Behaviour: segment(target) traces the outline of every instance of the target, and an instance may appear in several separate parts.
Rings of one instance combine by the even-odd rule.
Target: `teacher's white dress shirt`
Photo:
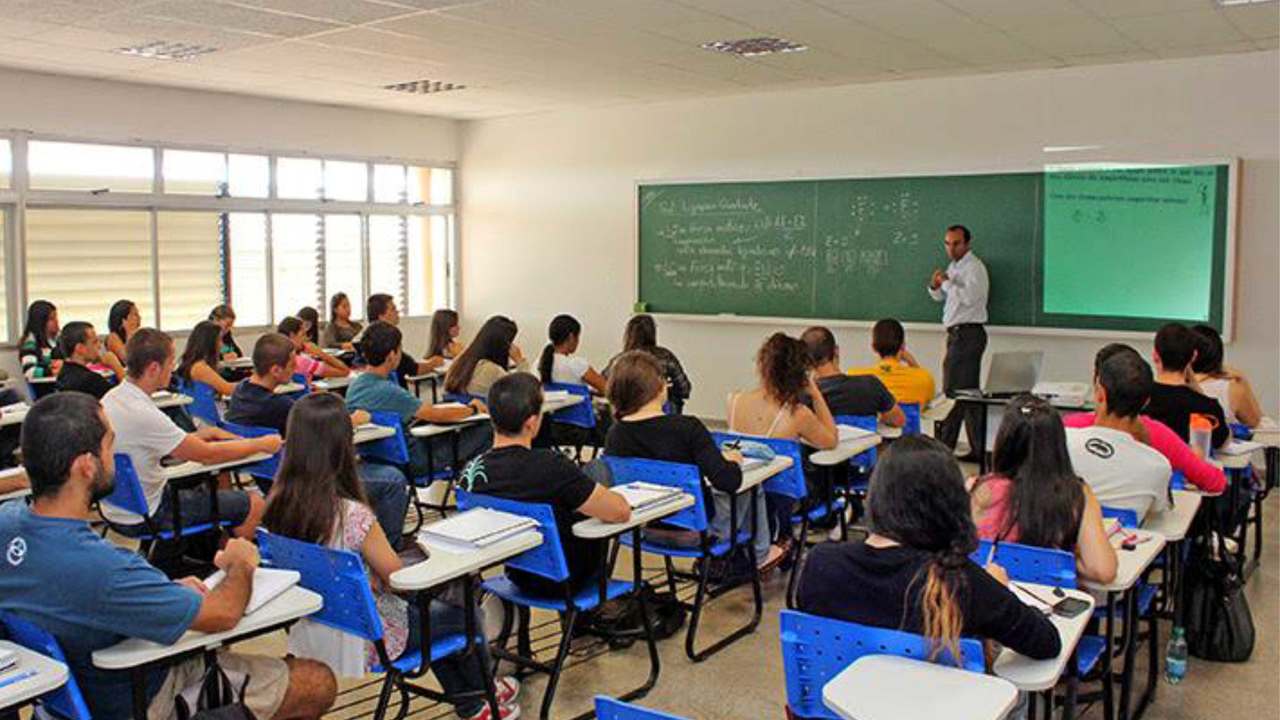
[[[988,309],[989,282],[987,270],[984,264],[971,250],[959,260],[953,261],[949,264],[946,271],[948,279],[943,282],[938,289],[927,288],[933,300],[944,303],[942,320],[945,328],[968,323],[985,324],[988,320]]]

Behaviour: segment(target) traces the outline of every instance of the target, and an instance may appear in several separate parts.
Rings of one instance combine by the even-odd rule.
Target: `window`
[[[9,212],[4,208],[0,208],[0,338],[7,337],[8,321],[6,311],[7,285],[5,273],[4,253],[7,246]]]
[[[265,198],[269,196],[270,180],[269,160],[266,156],[237,154],[228,154],[228,181],[230,194],[234,197],[257,198]]]
[[[11,187],[12,169],[12,153],[10,143],[7,139],[0,138],[0,189]]]
[[[304,306],[318,307],[320,303],[320,260],[324,245],[322,237],[323,224],[319,215],[273,214],[271,220],[271,249],[274,320],[278,321],[288,316],[295,315]]]
[[[363,318],[363,302],[364,295],[363,278],[364,265],[361,239],[362,223],[358,215],[330,215],[325,217],[324,249],[325,263],[325,285],[321,315],[328,320],[328,304],[331,297],[338,292],[346,293],[351,303],[352,319]]]
[[[452,170],[445,168],[408,167],[408,202],[416,204],[452,204]]]
[[[318,199],[322,197],[323,181],[322,161],[318,159],[292,158],[278,158],[277,163],[277,197],[289,199]]]
[[[199,321],[206,319],[211,308],[224,302],[222,276],[219,272],[223,226],[227,215],[207,212],[161,212],[157,214],[159,295],[163,299],[160,311],[160,326],[167,331],[183,331],[192,329]]]
[[[407,302],[402,311],[409,315],[429,315],[437,308],[450,306],[448,288],[448,276],[447,263],[450,245],[450,223],[445,216],[416,216],[407,219],[408,226],[407,253],[408,273]]]
[[[225,154],[219,153],[171,150],[164,150],[162,158],[162,174],[164,182],[164,192],[171,193],[220,196],[226,194],[227,168],[227,159]]]
[[[154,325],[151,252],[151,214],[146,211],[79,209],[29,209],[26,214],[26,274],[29,300],[46,299],[58,307],[60,321],[85,320],[104,328],[110,305],[122,298],[137,303],[144,326]]]
[[[224,240],[228,262],[228,295],[237,315],[237,324],[248,326],[262,326],[270,323],[270,302],[268,278],[266,215],[262,213],[229,213]]]
[[[386,293],[395,298],[398,306],[403,310],[407,307],[404,296],[407,225],[403,216],[373,215],[369,219],[369,275],[370,281],[369,294]]]
[[[28,160],[31,189],[103,192],[149,192],[153,190],[153,152],[152,148],[60,142],[33,141],[28,144]]]
[[[324,198],[331,200],[366,202],[368,198],[368,167],[365,163],[340,161],[324,161]]]
[[[379,164],[374,166],[374,201],[380,203],[402,203],[406,201],[406,167],[401,165],[389,165]]]

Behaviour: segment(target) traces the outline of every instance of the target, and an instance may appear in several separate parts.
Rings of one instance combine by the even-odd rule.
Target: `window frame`
[[[273,278],[271,218],[274,214],[354,215],[360,218],[364,292],[370,294],[369,219],[372,215],[443,216],[451,219],[452,232],[445,276],[446,296],[453,307],[459,296],[457,264],[459,240],[458,199],[459,170],[457,162],[396,157],[321,153],[289,149],[157,142],[90,136],[75,136],[0,129],[0,139],[9,140],[13,166],[9,188],[0,188],[0,207],[5,210],[4,258],[5,286],[4,296],[8,335],[0,338],[0,349],[15,349],[25,310],[29,302],[26,263],[27,238],[25,216],[26,208],[76,210],[85,209],[146,211],[150,214],[152,303],[157,327],[163,327],[159,256],[159,214],[163,212],[266,213],[268,259],[267,277],[268,317],[275,317]],[[151,192],[103,193],[69,190],[32,190],[29,183],[28,143],[33,140],[151,148],[154,168]],[[256,198],[164,193],[163,163],[165,150],[261,155],[268,158],[268,198]],[[277,159],[281,157],[318,159],[323,161],[364,162],[368,176],[364,201],[278,198],[277,187]],[[410,203],[406,198],[396,202],[375,202],[375,164],[451,169],[453,204]],[[265,332],[275,326],[239,326],[248,332]],[[321,288],[325,283],[323,261],[320,268]],[[320,308],[323,317],[328,308]]]

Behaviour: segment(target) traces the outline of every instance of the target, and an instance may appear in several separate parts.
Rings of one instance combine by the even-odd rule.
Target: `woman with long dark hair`
[[[588,386],[598,394],[604,394],[606,390],[606,379],[594,369],[586,359],[575,355],[579,345],[582,328],[580,323],[572,315],[560,314],[553,318],[548,328],[549,342],[544,348],[538,361],[538,375],[543,383],[562,383]]]
[[[318,311],[313,307],[309,306],[305,306],[298,311],[296,317],[303,322],[305,333],[306,341],[314,346],[319,347],[320,321]]]
[[[24,376],[29,380],[56,376],[61,367],[62,359],[56,359],[56,341],[60,328],[57,309],[53,303],[45,300],[35,300],[28,308],[24,328],[19,341],[19,360]]]
[[[515,371],[527,371],[527,362],[521,350],[514,342],[518,329],[514,321],[504,316],[493,316],[483,324],[472,342],[453,363],[447,372],[444,383],[445,392],[485,397],[490,386],[498,379],[506,375],[512,363]]]
[[[439,359],[439,364],[456,359],[463,352],[464,347],[458,339],[460,332],[459,315],[455,310],[442,308],[435,311],[432,317],[429,338],[429,346],[426,353],[427,360]]]
[[[679,411],[691,394],[692,385],[679,360],[671,350],[657,344],[657,333],[656,324],[652,316],[647,314],[640,314],[632,317],[625,326],[623,340],[623,351],[610,360],[602,373],[606,379],[610,377],[615,361],[624,353],[637,350],[647,352],[655,357],[661,363],[664,377],[668,385],[668,401]]]
[[[141,327],[141,321],[139,309],[133,301],[126,299],[116,300],[109,310],[108,319],[108,333],[106,339],[106,350],[114,355],[122,364],[127,362],[126,348],[128,339]]]
[[[327,393],[308,395],[295,403],[289,414],[283,458],[269,497],[262,523],[270,532],[301,541],[355,552],[362,557],[375,593],[387,653],[391,660],[429,645],[421,639],[420,612],[414,604],[390,592],[390,576],[403,567],[370,506],[358,474],[349,411],[340,397]],[[371,643],[322,625],[304,620],[290,634],[290,652],[325,661],[339,674],[359,677],[380,661]],[[431,663],[432,669],[448,694],[471,694],[457,704],[457,713],[464,718],[489,717],[483,698],[484,674],[491,665],[486,643],[477,644],[486,671],[481,672],[473,658],[455,655]],[[465,631],[465,610],[438,599],[430,605],[431,642]],[[519,682],[507,676],[496,681],[502,719],[519,713],[510,706],[519,692]],[[476,633],[483,633],[483,618],[477,617]],[[347,651],[350,644],[358,645],[356,653]]]
[[[329,308],[329,321],[325,325],[322,336],[322,346],[329,348],[337,347],[346,350],[353,350],[353,339],[363,330],[362,324],[351,319],[351,303],[346,293],[338,292],[331,297]]]
[[[1220,334],[1212,326],[1201,324],[1191,327],[1197,339],[1197,351],[1192,367],[1201,391],[1217,400],[1222,407],[1228,422],[1237,422],[1251,428],[1256,427],[1263,417],[1262,409],[1247,377],[1239,370],[1224,364],[1224,344]]]
[[[188,337],[186,345],[174,374],[178,378],[188,382],[198,382],[212,387],[217,394],[226,397],[234,393],[235,385],[222,377],[217,370],[221,356],[223,328],[215,322],[202,321],[197,324]]]
[[[1104,529],[1100,504],[1089,486],[1074,473],[1062,421],[1056,410],[1045,400],[1029,395],[1022,395],[1012,400],[1006,409],[995,441],[992,472],[973,481],[970,492],[973,516],[980,538],[1065,550],[1076,554],[1078,574],[1081,579],[1107,583],[1115,578],[1117,558]]]
[[[1039,611],[1025,604],[1005,587],[1009,579],[1003,569],[993,565],[984,570],[968,558],[979,544],[960,470],[950,451],[935,439],[913,435],[895,442],[881,456],[871,478],[867,503],[868,538],[862,543],[823,543],[811,550],[799,580],[797,603],[803,611],[832,618],[921,634],[932,642],[931,660],[947,649],[958,659],[961,636],[992,640],[1033,659],[1049,659],[1061,653],[1061,639],[1055,626]]]
[[[221,330],[219,352],[219,358],[223,360],[235,360],[244,354],[236,343],[232,332],[235,324],[236,314],[230,305],[221,304],[211,309],[208,320],[218,325]]]

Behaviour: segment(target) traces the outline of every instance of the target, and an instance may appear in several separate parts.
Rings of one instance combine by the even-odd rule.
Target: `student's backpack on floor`
[[[1211,538],[1197,542],[1192,548],[1186,564],[1183,598],[1188,650],[1191,655],[1205,660],[1221,662],[1244,662],[1250,658],[1255,642],[1255,629],[1236,556],[1229,552],[1220,534]]]

